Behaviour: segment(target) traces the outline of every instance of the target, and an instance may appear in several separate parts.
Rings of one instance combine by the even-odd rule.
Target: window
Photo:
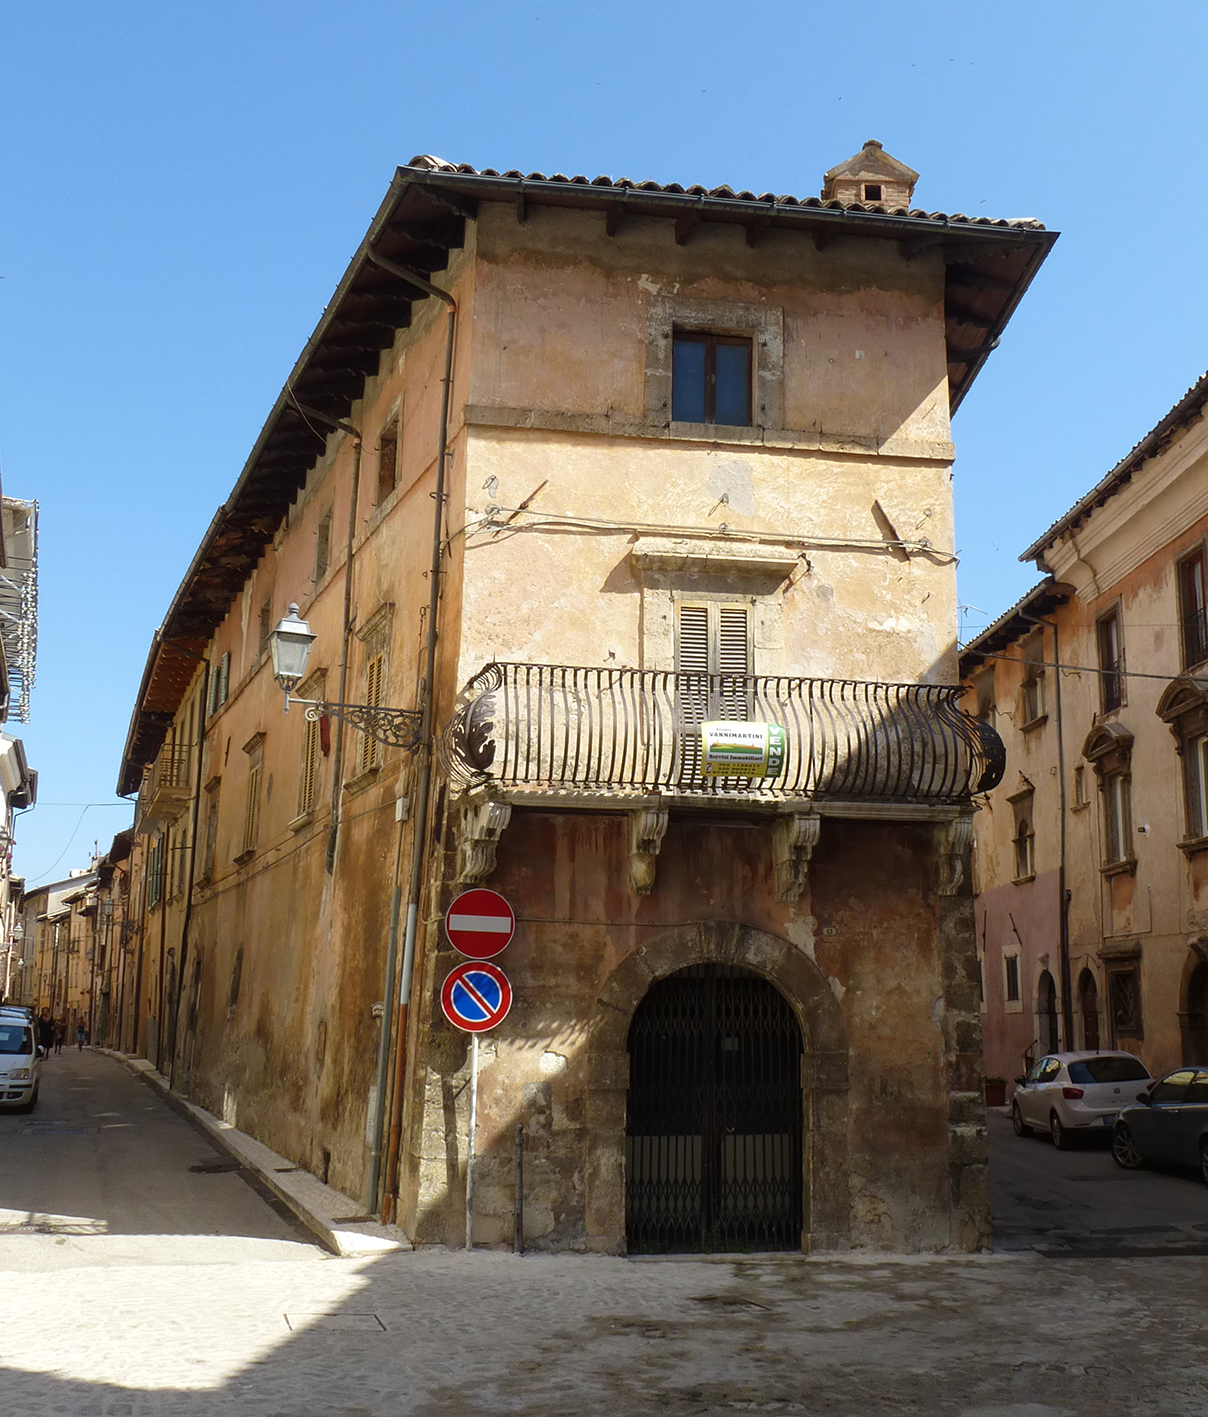
[[[1034,836],[1027,815],[1021,815],[1018,821],[1014,840],[1015,854],[1015,875],[1017,880],[1029,880],[1035,875]]]
[[[385,656],[382,650],[369,656],[366,667],[365,705],[375,707],[382,704],[385,668]],[[358,759],[358,773],[365,773],[379,765],[380,743],[368,734],[362,734]]]
[[[864,184],[864,200],[867,202],[882,202],[882,184]]]
[[[1044,640],[1041,632],[1029,638],[1024,647],[1025,667],[1022,688],[1022,709],[1023,725],[1026,726],[1043,718],[1046,712],[1045,696]]]
[[[396,421],[379,434],[379,449],[376,494],[375,502],[379,505],[385,501],[395,489],[398,473],[399,426]]]
[[[1190,668],[1208,659],[1208,619],[1206,611],[1204,552],[1198,551],[1180,563],[1178,576],[1183,660],[1184,668]]]
[[[1113,970],[1108,977],[1110,1008],[1114,1036],[1142,1036],[1141,1018],[1140,969],[1136,967]]]
[[[752,606],[730,602],[678,603],[676,625],[677,714],[680,726],[681,772],[694,777],[699,771],[700,741],[699,725],[708,720],[746,720],[751,712],[748,677],[753,671],[751,636]]]
[[[322,580],[330,567],[331,550],[332,514],[330,508],[320,520],[316,532],[316,543],[314,581],[316,585]]]
[[[684,422],[749,427],[751,419],[752,341],[744,337],[676,331],[673,340],[672,381],[672,420]]]
[[[245,747],[249,762],[244,821],[243,840],[241,855],[252,853],[256,848],[258,840],[261,798],[261,783],[263,768],[263,752],[264,734],[258,734]]]
[[[1104,775],[1102,784],[1104,799],[1104,858],[1107,865],[1131,860],[1131,782],[1129,776],[1121,772]]]
[[[1208,737],[1199,737],[1187,743],[1184,748],[1183,757],[1187,838],[1193,840],[1208,836]]]
[[[202,869],[203,880],[212,880],[215,866],[219,803],[219,782],[215,781],[206,788],[207,798]]]
[[[229,691],[230,653],[226,651],[222,656],[213,678],[213,705],[212,712],[226,703]]]
[[[1112,1084],[1146,1080],[1150,1075],[1138,1059],[1107,1056],[1069,1063],[1069,1074],[1071,1082],[1081,1084]]]
[[[1102,712],[1107,713],[1119,708],[1125,702],[1123,684],[1123,653],[1120,620],[1118,611],[1113,611],[1098,621],[1097,634],[1100,675]]]
[[[163,896],[164,880],[164,837],[160,834],[155,839],[148,855],[147,874],[147,908],[153,908],[159,904]]]
[[[1004,957],[1006,998],[1007,1002],[1016,1002],[1020,999],[1019,976],[1019,963],[1017,954]]]
[[[266,598],[262,604],[259,615],[258,656],[262,656],[267,652],[269,639],[272,628],[272,617],[271,598]]]
[[[175,879],[173,895],[178,896],[184,895],[186,887],[189,846],[187,833],[183,828],[178,832],[174,833],[174,838],[172,850],[175,861]]]
[[[1077,765],[1074,771],[1074,807],[1085,807],[1088,803],[1085,768],[1083,765]]]
[[[298,816],[302,817],[314,810],[318,794],[319,773],[321,762],[321,722],[305,719],[304,724],[303,746],[299,781]],[[325,675],[319,674],[312,677],[301,689],[299,696],[306,699],[321,700],[325,697]]]

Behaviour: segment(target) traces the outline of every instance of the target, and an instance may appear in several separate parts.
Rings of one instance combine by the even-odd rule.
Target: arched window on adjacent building
[[[1173,681],[1164,692],[1155,711],[1170,727],[1182,765],[1184,812],[1184,846],[1208,840],[1208,687],[1199,681],[1184,677]]]
[[[1102,871],[1113,874],[1131,869],[1135,864],[1132,836],[1131,786],[1131,754],[1134,735],[1119,722],[1105,722],[1092,729],[1083,746],[1082,756],[1092,764],[1098,780],[1102,801]]]
[[[1060,1050],[1059,1025],[1057,1003],[1057,992],[1055,982],[1050,972],[1046,969],[1040,976],[1037,995],[1038,1035],[1042,1048],[1046,1052],[1055,1052]]]

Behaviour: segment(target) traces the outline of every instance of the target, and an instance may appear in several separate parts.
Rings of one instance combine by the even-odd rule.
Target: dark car
[[[1126,1169],[1137,1169],[1149,1161],[1160,1161],[1196,1167],[1208,1183],[1208,1068],[1184,1067],[1168,1073],[1152,1087],[1146,1099],[1122,1110],[1113,1135],[1112,1153],[1117,1163]]]

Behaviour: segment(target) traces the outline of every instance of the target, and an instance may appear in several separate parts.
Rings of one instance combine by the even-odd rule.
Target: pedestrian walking
[[[54,1051],[56,1055],[60,1054],[66,1037],[66,1024],[61,1020],[57,1020],[54,1025]]]
[[[87,1029],[82,1020],[77,1024],[76,1033],[76,1038],[78,1049],[81,1053],[87,1039]]]
[[[55,1039],[55,1027],[50,1015],[49,1009],[43,1008],[36,1024],[37,1043],[44,1057],[49,1057]]]

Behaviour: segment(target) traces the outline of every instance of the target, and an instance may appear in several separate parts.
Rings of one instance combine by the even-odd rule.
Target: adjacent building
[[[974,795],[998,781],[1002,747],[991,726],[959,708],[949,424],[1056,237],[1032,220],[968,219],[913,207],[915,173],[873,143],[827,174],[821,197],[472,169],[421,156],[400,170],[156,632],[132,716],[118,790],[138,797],[131,908],[137,915],[136,1040],[179,1090],[429,1243],[465,1239],[468,1153],[474,1153],[473,1237],[482,1244],[511,1242],[517,1127],[524,1155],[526,1242],[545,1249],[970,1249],[989,1238],[976,958],[969,865]],[[501,964],[515,990],[511,1013],[475,1048],[441,1014],[442,985],[457,961],[440,921],[458,892],[480,883],[505,895],[518,922]],[[271,664],[274,630],[293,604],[317,638],[288,715]],[[703,725],[766,754],[762,777],[716,768]]]
[[[983,1013],[987,1072],[1011,1079],[1042,1053],[1058,1048],[1119,1047],[1139,1054],[1154,1072],[1208,1057],[1205,1022],[1208,957],[1208,619],[1204,579],[1208,531],[1208,376],[1198,382],[1130,453],[1024,553],[1047,578],[965,648],[960,659],[969,710],[998,731],[1007,746],[1007,771],[976,818],[977,940],[984,978]]]

